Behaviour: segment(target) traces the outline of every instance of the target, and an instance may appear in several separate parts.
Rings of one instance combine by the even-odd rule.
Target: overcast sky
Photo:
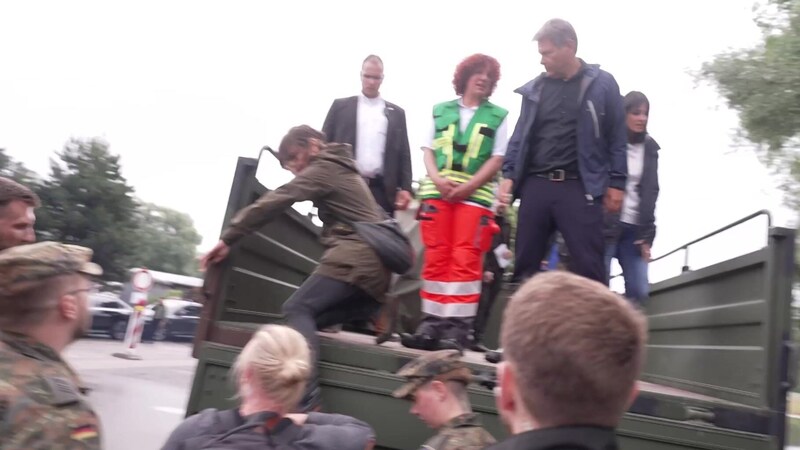
[[[752,45],[759,37],[750,0],[687,1],[571,1],[545,2],[493,1],[373,1],[216,2],[194,1],[36,1],[0,2],[0,147],[41,175],[49,173],[49,158],[71,137],[104,137],[121,160],[123,173],[141,199],[189,213],[204,238],[199,250],[207,250],[218,238],[237,156],[255,156],[264,144],[275,147],[289,127],[303,123],[320,127],[333,98],[358,94],[360,61],[371,52],[385,59],[384,97],[406,109],[412,150],[418,148],[426,131],[432,104],[454,98],[451,82],[454,68],[461,59],[475,52],[489,53],[501,62],[501,78],[492,101],[511,110],[511,124],[518,118],[520,99],[513,90],[542,71],[532,36],[545,20],[557,16],[573,22],[579,37],[578,55],[614,74],[623,92],[642,90],[651,100],[650,132],[661,145],[661,195],[657,212],[659,233],[654,250],[655,256],[762,207],[775,210],[779,224],[792,217],[780,207],[781,199],[773,181],[749,148],[734,149],[736,119],[710,87],[696,86],[692,73],[719,51]],[[764,243],[763,222],[695,252],[698,265],[752,250]],[[421,153],[413,153],[415,178],[424,175]],[[680,267],[679,260],[669,265],[670,272]]]

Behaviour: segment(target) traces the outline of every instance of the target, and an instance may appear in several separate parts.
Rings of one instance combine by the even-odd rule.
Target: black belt
[[[561,182],[567,180],[577,180],[581,178],[579,172],[571,171],[561,169],[557,169],[548,172],[544,172],[534,173],[533,175],[540,178],[544,178],[550,181]]]
[[[370,178],[365,178],[366,183],[367,182],[368,186],[384,186],[384,180],[383,176],[379,175],[374,176],[376,177]]]

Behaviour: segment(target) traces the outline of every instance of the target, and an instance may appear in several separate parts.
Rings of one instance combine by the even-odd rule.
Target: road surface
[[[88,338],[75,343],[66,351],[66,359],[74,367],[90,390],[89,399],[101,418],[104,449],[109,450],[126,450],[159,449],[169,434],[183,419],[196,362],[191,356],[191,344],[167,342],[140,345],[138,353],[143,359],[137,361],[118,358],[111,355],[124,349],[120,341]]]

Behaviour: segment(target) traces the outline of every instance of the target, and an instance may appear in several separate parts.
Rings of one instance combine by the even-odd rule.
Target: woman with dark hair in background
[[[659,193],[658,168],[658,152],[660,148],[656,141],[647,133],[650,105],[649,101],[643,93],[634,90],[625,96],[623,102],[628,133],[628,146],[627,153],[628,175],[622,210],[616,215],[607,214],[605,232],[607,242],[606,253],[606,269],[609,273],[612,258],[616,258],[621,266],[625,283],[625,296],[637,306],[642,307],[649,295],[648,266],[651,256],[651,249],[656,234],[655,209]]]

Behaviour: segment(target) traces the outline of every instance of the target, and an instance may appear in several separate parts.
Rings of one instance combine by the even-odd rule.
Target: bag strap
[[[207,448],[210,445],[215,444],[231,436],[240,432],[263,426],[270,445],[274,445],[272,442],[272,433],[281,431],[289,425],[291,421],[282,417],[277,413],[269,411],[263,411],[247,417],[247,419],[244,424],[240,425],[217,437],[206,445]]]

